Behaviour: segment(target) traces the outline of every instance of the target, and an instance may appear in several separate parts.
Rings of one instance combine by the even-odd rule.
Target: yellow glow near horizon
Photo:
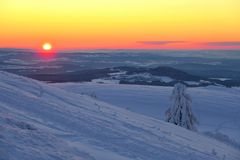
[[[61,1],[57,0],[43,0],[39,1],[27,0],[0,0],[0,23],[1,27],[0,34],[0,47],[28,47],[33,48],[39,46],[43,40],[48,40],[55,43],[57,48],[145,48],[153,47],[137,43],[139,41],[188,41],[193,42],[226,41],[240,41],[240,9],[240,0],[86,0],[65,0]]]

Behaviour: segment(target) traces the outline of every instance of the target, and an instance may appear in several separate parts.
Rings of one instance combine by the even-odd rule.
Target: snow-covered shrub
[[[91,97],[92,98],[97,99],[97,94],[94,92],[81,92],[81,95],[86,95]]]
[[[92,92],[92,94],[91,92],[89,96],[95,99],[97,99],[97,96],[95,92]]]
[[[178,125],[187,129],[196,131],[196,127],[195,125],[197,122],[197,120],[194,115],[192,111],[191,106],[192,101],[190,95],[186,93],[186,86],[183,84],[179,83],[175,84],[172,94],[171,99],[171,100],[173,103],[173,104],[166,112],[166,121],[172,123],[176,125]]]
[[[5,119],[7,120],[7,123],[11,125],[19,128],[25,130],[36,130],[36,128],[34,126],[22,121],[15,121],[17,120],[10,118]]]
[[[232,139],[228,136],[219,132],[205,132],[204,134],[210,137],[220,141],[224,143],[232,146],[236,148],[240,149],[240,144],[238,143],[233,139]]]

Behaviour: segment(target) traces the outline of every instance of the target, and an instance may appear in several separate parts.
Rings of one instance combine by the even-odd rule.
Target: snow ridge
[[[159,120],[127,111],[97,100],[88,96],[71,93],[53,86],[27,78],[0,71],[0,160],[8,160],[22,159],[27,160],[38,159],[55,160],[59,159],[76,160],[82,159],[87,160],[122,160],[137,159],[141,160],[174,159],[182,160],[193,159],[197,160],[204,159],[216,160],[221,159],[237,160],[240,156],[239,150],[238,150],[218,141],[202,135]]]

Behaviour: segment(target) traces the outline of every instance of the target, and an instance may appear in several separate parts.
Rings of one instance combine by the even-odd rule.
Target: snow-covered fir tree
[[[174,87],[171,98],[173,104],[166,112],[166,121],[185,128],[191,130],[195,131],[197,130],[196,127],[197,120],[194,115],[191,108],[192,101],[190,95],[186,93],[186,87],[184,84],[178,83],[174,85]]]

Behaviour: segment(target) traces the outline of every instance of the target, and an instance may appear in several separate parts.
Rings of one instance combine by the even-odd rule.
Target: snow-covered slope
[[[161,120],[165,120],[165,111],[173,104],[170,100],[170,96],[172,92],[173,88],[172,87],[150,86],[106,84],[82,83],[64,83],[60,84],[53,84],[68,91],[80,94],[86,94],[90,95],[94,93],[97,98],[98,99],[103,101],[125,109]],[[226,135],[240,143],[240,88],[231,88],[208,86],[209,87],[188,88],[187,92],[192,96],[193,101],[192,108],[199,122],[198,128],[200,132],[218,132]]]
[[[180,160],[195,159],[230,159],[237,160],[240,156],[239,150],[233,148],[210,138],[204,136],[164,122],[159,120],[143,116],[93,99],[87,96],[71,93],[43,83],[22,77],[3,72],[0,72],[0,160],[14,160],[22,159],[26,160],[45,159],[50,160],[54,159],[75,160],[123,160],[136,159],[143,160],[176,159]]]

